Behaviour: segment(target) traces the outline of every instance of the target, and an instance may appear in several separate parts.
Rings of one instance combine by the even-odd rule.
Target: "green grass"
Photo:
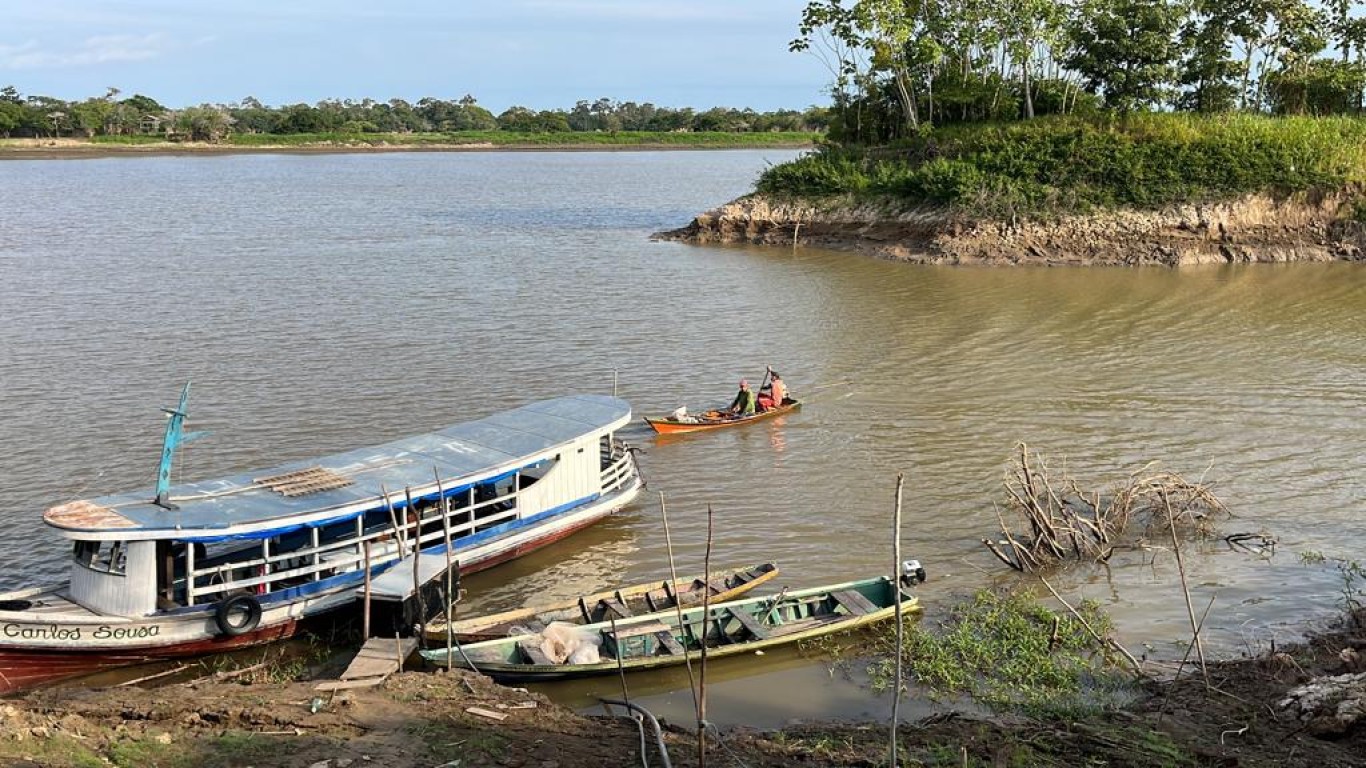
[[[91,138],[90,142],[94,144],[120,146],[137,146],[164,143],[164,137],[152,135],[106,135]]]
[[[1170,204],[1222,200],[1258,192],[1283,194],[1330,188],[1366,181],[1366,120],[1354,118],[1278,118],[1238,115],[1210,117],[1152,113],[1120,121],[1109,119],[1048,118],[1004,124],[981,124],[940,129],[884,147],[824,147],[797,160],[769,168],[760,178],[757,191],[770,195],[810,198],[841,196],[889,201],[902,206],[931,204],[982,217],[1041,216],[1123,207],[1155,208]]]
[[[982,704],[1000,710],[1014,710],[1042,716],[1084,714],[1097,711],[1121,696],[1128,682],[1113,667],[1108,656],[1077,619],[1067,614],[1055,614],[1030,596],[981,591],[970,600],[956,605],[939,627],[929,627],[923,622],[907,627],[904,642],[905,670],[935,695],[969,695]],[[887,690],[893,684],[895,637],[889,629],[880,638],[881,656],[868,669],[875,689]],[[1087,602],[1080,609],[1088,624],[1103,636],[1110,630],[1109,620],[1095,604]],[[1058,619],[1058,643],[1050,648],[1054,619]]]

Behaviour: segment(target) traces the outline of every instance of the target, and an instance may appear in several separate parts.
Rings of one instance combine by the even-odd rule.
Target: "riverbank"
[[[950,126],[879,148],[828,146],[763,171],[754,193],[698,216],[686,227],[657,234],[658,239],[831,247],[917,263],[979,265],[1180,265],[1222,263],[1361,260],[1366,201],[1366,121],[1349,118],[1274,118],[1243,115],[1208,117],[1151,114],[1116,118],[1051,118],[1017,123]]]
[[[67,138],[29,139],[0,139],[0,160],[87,158],[127,156],[180,156],[264,153],[339,154],[344,153],[409,152],[556,151],[634,151],[756,149],[762,148],[799,149],[812,147],[817,138],[816,134],[792,133],[605,133],[520,134],[496,132],[470,132],[450,134],[403,134],[357,135],[239,136],[220,142],[163,141],[148,137],[122,141]]]
[[[1261,193],[1219,203],[1172,205],[1153,210],[1114,210],[1044,219],[1005,220],[970,217],[942,206],[924,205],[900,209],[850,198],[816,202],[778,199],[760,194],[743,197],[700,215],[683,228],[657,233],[654,239],[701,243],[741,243],[776,246],[814,246],[915,263],[990,266],[1175,266],[1234,263],[1366,260],[1366,227],[1356,218],[1362,199],[1360,189],[1346,188],[1333,192],[1310,192],[1278,197]]]
[[[538,768],[639,765],[640,736],[630,720],[580,715],[520,689],[504,687],[472,673],[411,671],[396,675],[380,687],[319,695],[309,681],[284,681],[289,671],[266,669],[228,679],[221,673],[184,683],[148,688],[54,688],[0,701],[0,764],[62,768],[108,764],[119,766],[320,766],[343,768],[365,766],[534,766]],[[1323,633],[1301,646],[1278,649],[1261,657],[1210,664],[1207,681],[1191,666],[1178,682],[1147,682],[1140,698],[1124,709],[1084,718],[970,717],[946,711],[920,723],[904,723],[898,739],[907,764],[934,766],[986,765],[1265,766],[1358,767],[1366,750],[1366,670],[1360,654],[1366,650],[1366,634],[1358,624]],[[807,723],[770,732],[736,731],[712,736],[708,764],[752,767],[885,765],[887,733],[884,723]],[[1328,675],[1355,675],[1356,693],[1323,702],[1308,716],[1294,688]],[[686,723],[666,724],[664,738],[674,766],[696,766],[696,740]],[[292,676],[300,679],[336,672],[337,661]]]

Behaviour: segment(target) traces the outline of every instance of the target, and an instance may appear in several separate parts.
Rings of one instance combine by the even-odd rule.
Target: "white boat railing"
[[[355,534],[321,543],[319,529],[310,529],[308,539],[281,552],[272,548],[281,546],[277,539],[268,539],[208,558],[214,562],[207,564],[195,562],[194,547],[187,553],[188,579],[181,572],[173,583],[173,595],[183,595],[186,606],[216,602],[229,595],[241,592],[263,594],[293,587],[365,568],[367,542],[371,569],[394,561],[413,551],[415,544],[419,550],[445,544],[446,533],[437,501],[429,499],[395,511],[397,519],[385,525],[374,525],[374,512],[355,519]],[[450,497],[450,535],[453,542],[500,524],[518,519],[520,509],[521,475],[514,475],[507,492],[474,504],[474,490],[466,491],[464,497]],[[600,495],[605,495],[627,486],[636,476],[633,456],[625,442],[612,439],[603,441]],[[365,529],[367,518],[372,525]]]
[[[634,459],[629,447],[624,441],[612,440],[610,447],[604,446],[602,453],[604,469],[601,476],[601,493],[605,495],[623,487],[635,476]]]

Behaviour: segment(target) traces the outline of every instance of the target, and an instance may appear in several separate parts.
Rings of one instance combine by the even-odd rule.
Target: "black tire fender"
[[[247,594],[238,594],[229,597],[218,603],[215,608],[214,620],[221,634],[228,636],[238,636],[254,630],[259,624],[262,617],[262,606],[254,596]]]

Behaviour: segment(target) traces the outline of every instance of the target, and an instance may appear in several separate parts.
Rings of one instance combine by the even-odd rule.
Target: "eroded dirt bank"
[[[519,689],[503,687],[473,673],[408,671],[377,687],[319,695],[311,682],[276,682],[275,676],[208,679],[158,687],[54,688],[0,700],[0,766],[96,766],[225,768],[233,766],[320,768],[517,766],[544,768],[640,766],[640,737],[630,720],[583,716]],[[1366,637],[1360,615],[1351,628],[1323,634],[1310,643],[1252,659],[1210,665],[1208,680],[1191,668],[1177,684],[1152,682],[1126,711],[1041,718],[1007,717],[974,720],[948,712],[918,723],[904,723],[898,735],[905,765],[948,766],[1307,766],[1331,768],[1366,765]],[[706,763],[713,766],[885,766],[888,735],[885,723],[814,723],[767,733],[740,731],[713,736]],[[696,738],[684,728],[666,724],[665,741],[674,766],[697,766]],[[1300,685],[1334,675],[1344,682],[1331,693],[1295,694]],[[650,738],[649,765],[662,765]]]
[[[781,201],[758,195],[746,196],[699,215],[687,227],[655,234],[657,239],[704,243],[743,243],[790,246],[795,244],[850,250],[880,257],[917,263],[963,265],[1182,265],[1263,262],[1366,260],[1366,228],[1354,218],[1364,198],[1361,189],[1327,193],[1299,194],[1284,199],[1259,194],[1228,203],[1174,206],[1154,211],[1119,211],[1064,217],[1054,221],[974,221],[937,207],[892,211],[874,205],[835,201],[820,203]]]

